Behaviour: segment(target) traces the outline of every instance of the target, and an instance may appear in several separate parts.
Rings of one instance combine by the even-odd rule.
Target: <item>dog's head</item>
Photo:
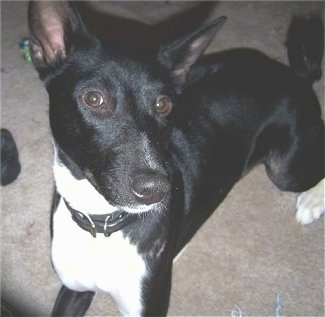
[[[30,48],[33,62],[48,91],[50,103],[50,122],[56,150],[56,181],[61,194],[71,201],[74,197],[71,191],[72,184],[79,184],[74,190],[80,190],[79,196],[87,195],[95,191],[113,206],[132,212],[138,212],[162,207],[171,189],[170,175],[167,153],[172,126],[174,109],[177,105],[177,96],[182,90],[191,67],[208,46],[225,19],[221,18],[198,30],[152,53],[141,52],[113,44],[106,46],[87,31],[74,5],[67,2],[30,2],[29,11],[29,23],[31,34],[31,44]],[[81,189],[81,182],[88,184],[84,193]],[[68,169],[69,175],[62,176]],[[71,182],[70,187],[63,182]]]

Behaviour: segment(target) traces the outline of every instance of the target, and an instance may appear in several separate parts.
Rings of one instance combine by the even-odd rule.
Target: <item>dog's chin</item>
[[[164,201],[160,201],[162,202],[155,203],[148,205],[144,205],[138,204],[134,205],[130,204],[130,205],[121,206],[117,205],[115,206],[118,210],[123,211],[134,214],[139,214],[149,212],[161,212],[165,210],[166,209],[166,205]]]

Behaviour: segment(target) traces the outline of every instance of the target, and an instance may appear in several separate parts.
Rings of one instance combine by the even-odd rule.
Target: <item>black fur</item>
[[[107,46],[88,33],[73,5],[68,3],[31,3],[29,10],[29,22],[32,35],[31,51],[34,64],[44,82],[50,98],[50,122],[55,142],[61,159],[78,179],[87,178],[110,203],[121,208],[143,203],[133,190],[140,191],[133,180],[148,173],[153,189],[148,184],[142,189],[148,193],[145,204],[156,203],[152,212],[142,214],[138,221],[122,230],[139,249],[151,273],[143,283],[144,315],[165,315],[168,308],[171,280],[172,260],[208,218],[238,180],[257,164],[264,164],[269,177],[280,189],[290,191],[304,191],[315,185],[324,175],[324,129],[318,101],[310,84],[319,77],[306,70],[305,59],[301,58],[292,63],[293,68],[281,64],[254,50],[239,49],[208,56],[196,63],[226,19],[220,18],[194,32],[156,50],[142,50],[111,43]],[[91,301],[94,293],[78,294],[63,288],[55,306],[54,314],[83,314]],[[58,42],[51,41],[52,36],[43,17],[45,11],[55,13],[57,26],[64,32],[64,39]],[[99,91],[104,98],[104,106],[92,109],[84,103],[88,91]],[[160,95],[167,96],[173,110],[167,115],[161,116],[154,108]],[[143,135],[148,135],[151,159],[156,167],[152,170],[144,158]],[[294,55],[298,39],[289,36],[288,49]],[[165,242],[166,246],[159,259],[154,254]],[[316,27],[313,32],[322,35],[322,28]],[[314,53],[321,54],[323,49],[321,44]],[[320,58],[314,63],[320,70]],[[159,180],[150,179],[153,172]],[[154,196],[153,191],[158,191],[160,196]]]

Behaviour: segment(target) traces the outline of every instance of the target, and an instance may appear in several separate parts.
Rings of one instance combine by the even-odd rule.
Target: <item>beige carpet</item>
[[[195,237],[174,267],[173,285],[169,312],[170,316],[190,315],[205,316],[231,316],[231,310],[240,307],[244,316],[273,316],[276,294],[280,294],[283,316],[324,316],[324,219],[308,226],[302,226],[296,223],[294,216],[296,195],[279,191],[268,179],[263,168],[259,167],[242,180]],[[1,285],[2,297],[20,309],[24,315],[39,316],[48,316],[50,312],[60,285],[51,267],[49,254],[50,246],[49,224],[51,195],[53,186],[51,166],[52,162],[52,149],[48,123],[48,106],[47,95],[32,66],[25,63],[20,54],[18,43],[21,38],[28,35],[26,16],[27,2],[1,1],[1,98],[2,114],[1,127],[9,129],[14,136],[19,149],[22,171],[18,179],[12,184],[2,188],[2,236],[2,281]],[[287,63],[284,41],[291,16],[298,13],[324,13],[324,2],[299,1],[285,2],[231,2],[223,1],[209,7],[208,20],[221,15],[228,15],[228,21],[211,46],[209,52],[244,46],[260,49],[276,59]],[[139,3],[116,2],[96,4],[112,14],[153,24],[195,4],[167,1],[158,3],[145,2]],[[108,316],[117,314],[116,307],[106,294],[98,294],[87,316]],[[324,92],[324,80],[314,85],[323,106]]]

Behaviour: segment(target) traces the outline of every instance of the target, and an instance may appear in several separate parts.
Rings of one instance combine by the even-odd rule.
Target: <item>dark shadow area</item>
[[[110,41],[119,42],[127,44],[134,44],[146,47],[153,47],[173,40],[189,32],[205,23],[210,13],[216,6],[218,2],[209,1],[205,1],[193,5],[193,7],[185,8],[185,12],[176,13],[165,20],[154,25],[150,25],[134,20],[120,17],[97,11],[87,2],[78,2],[77,6],[82,17],[89,31],[103,41]]]
[[[23,307],[17,303],[13,300],[6,297],[7,296],[2,295],[1,298],[1,314],[0,316],[7,317],[22,317],[31,316],[35,317],[38,315],[33,312],[32,312],[25,308],[27,307]]]

